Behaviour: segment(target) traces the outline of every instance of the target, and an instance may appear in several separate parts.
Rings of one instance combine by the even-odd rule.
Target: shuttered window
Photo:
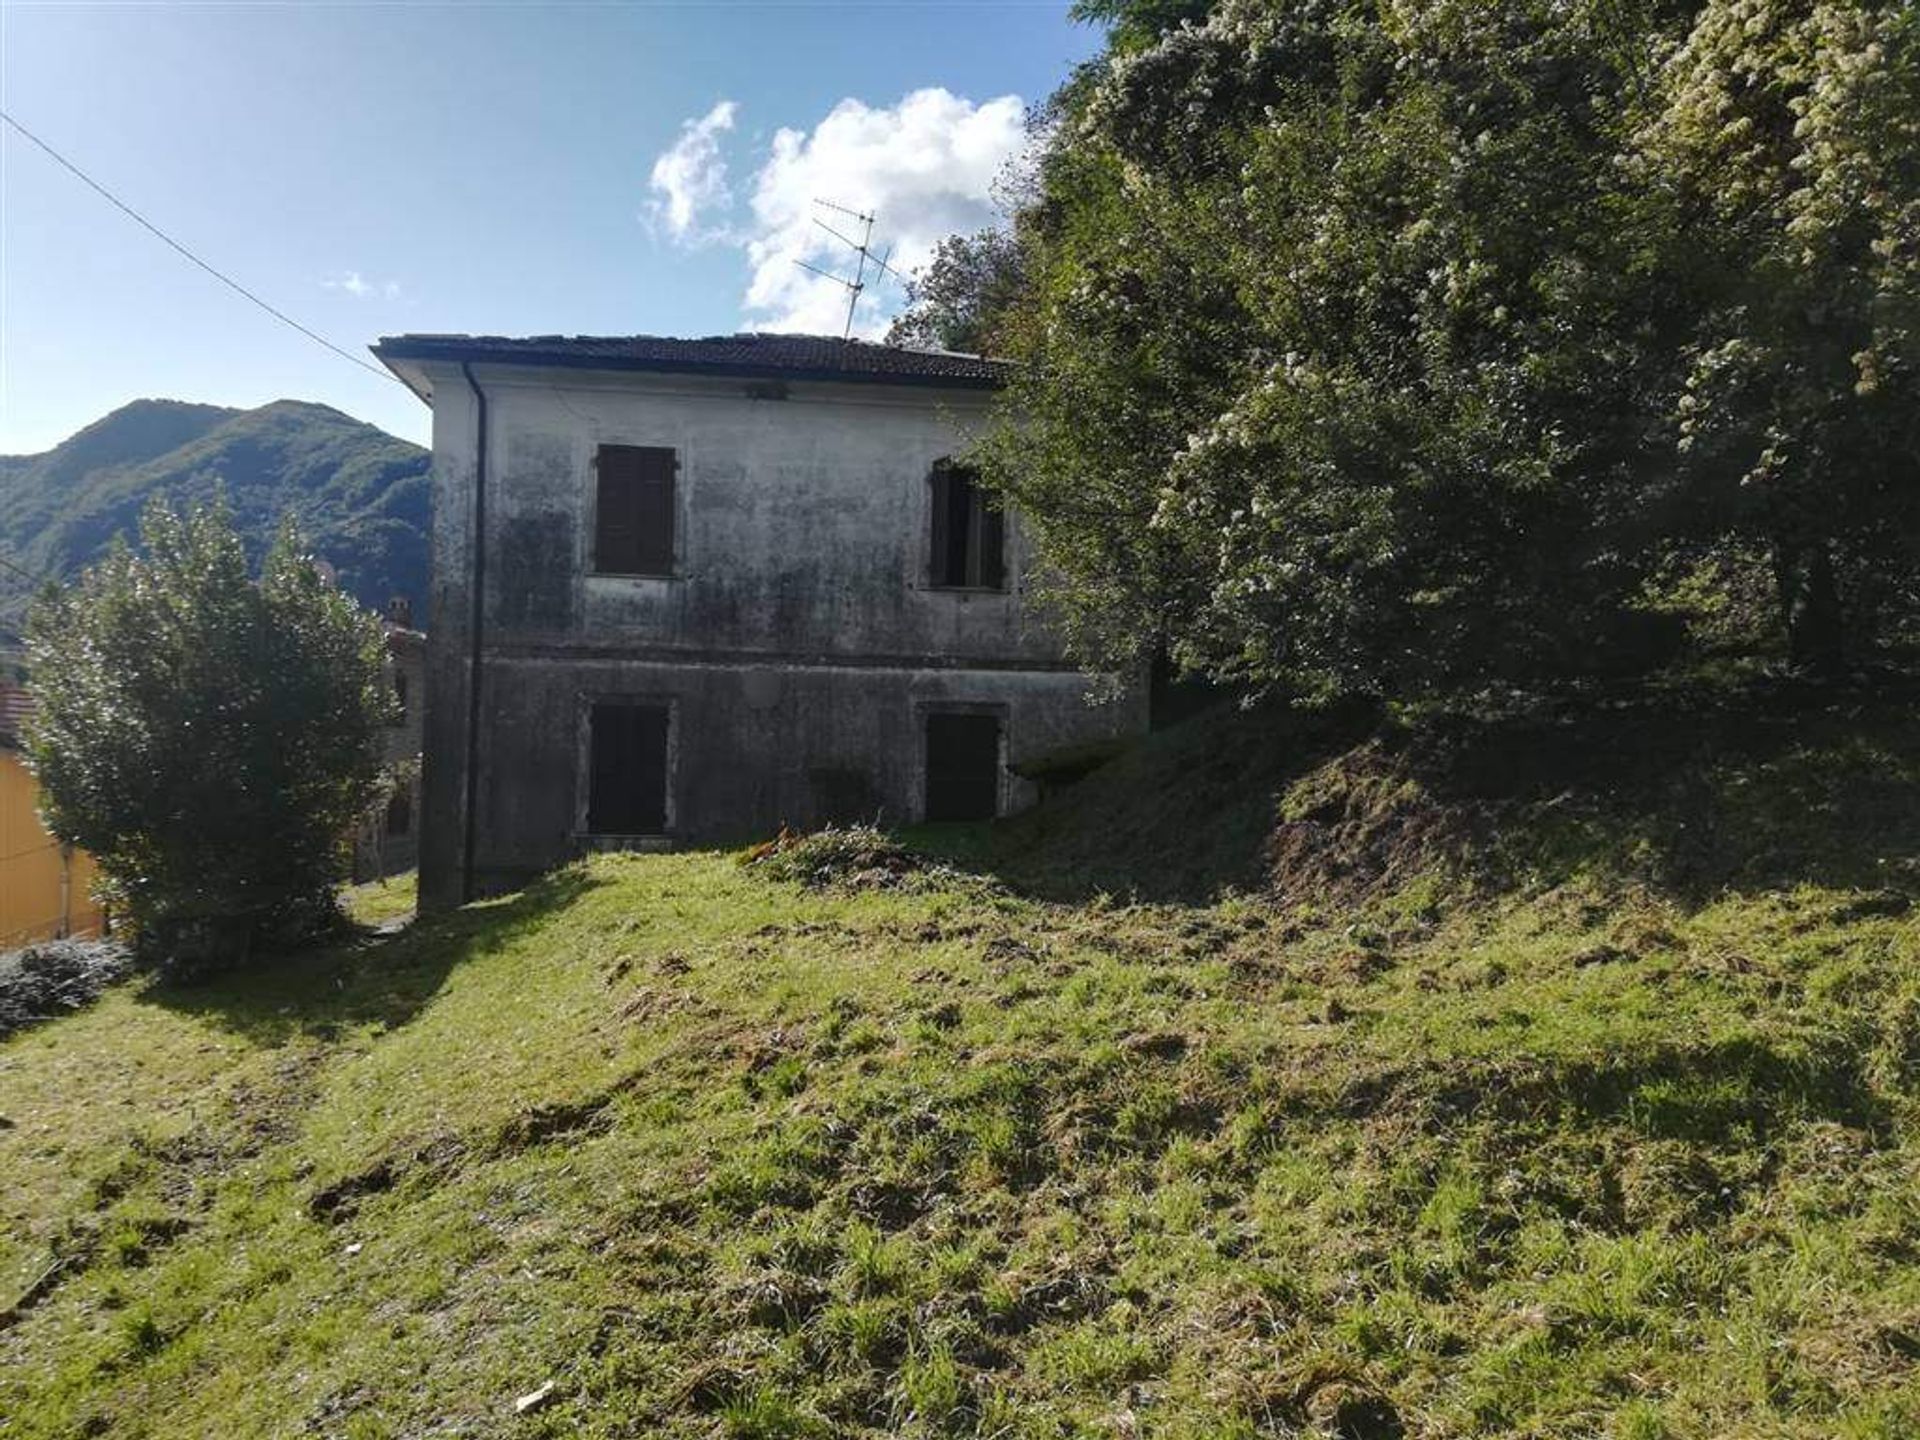
[[[930,582],[936,587],[955,588],[1004,589],[1004,514],[971,470],[942,461],[934,467],[931,478]]]
[[[666,831],[668,748],[670,716],[667,706],[607,700],[592,705],[589,764],[588,832],[600,835],[654,835]]]
[[[674,567],[675,484],[678,461],[672,448],[602,445],[596,456],[596,501],[593,564],[595,573],[625,575],[671,575]]]
[[[992,819],[998,812],[1000,773],[1001,725],[997,715],[978,713],[930,713],[925,720],[925,819],[935,822]]]

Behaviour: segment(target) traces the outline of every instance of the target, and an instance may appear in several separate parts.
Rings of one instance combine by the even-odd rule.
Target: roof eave
[[[370,353],[406,387],[431,408],[433,401],[433,387],[426,375],[417,365],[408,363],[408,357],[392,355],[385,342],[381,342],[369,347]]]
[[[1005,379],[995,377],[898,373],[606,355],[572,355],[486,347],[414,346],[385,339],[371,348],[376,357],[430,404],[431,384],[424,393],[401,368],[408,362],[443,361],[586,370],[701,375],[707,377],[896,386],[925,389],[996,391],[1004,387]]]

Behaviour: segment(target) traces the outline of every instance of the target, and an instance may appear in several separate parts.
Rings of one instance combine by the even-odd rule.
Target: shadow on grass
[[[1365,709],[1306,716],[1277,707],[1212,712],[1155,735],[1031,813],[989,826],[922,827],[908,836],[915,848],[1043,899],[1078,903],[1102,893],[1156,903],[1206,904],[1233,890],[1337,907],[1438,879],[1455,891],[1539,890],[1584,877],[1644,887],[1691,906],[1728,892],[1759,892],[1807,883],[1873,893],[1887,907],[1920,901],[1920,688],[1906,681],[1845,690],[1778,682],[1536,702],[1501,714],[1449,712],[1390,722]]]
[[[333,1039],[343,1030],[369,1024],[395,1028],[406,1024],[440,991],[450,973],[462,963],[507,946],[597,884],[580,865],[559,869],[512,896],[422,918],[395,934],[362,929],[346,940],[280,956],[263,957],[246,970],[197,983],[156,983],[145,988],[141,1001],[212,1019],[259,1045],[281,1045],[298,1038]]]
[[[903,836],[914,849],[960,869],[986,875],[1027,896],[1075,905],[1103,895],[1158,904],[1208,906],[1226,892],[1265,889],[1264,859],[1282,795],[1294,780],[1358,742],[1378,724],[1376,710],[1358,705],[1334,713],[1308,714],[1273,705],[1244,711],[1229,703],[1146,737],[1092,774],[1021,815],[993,823],[918,826]]]

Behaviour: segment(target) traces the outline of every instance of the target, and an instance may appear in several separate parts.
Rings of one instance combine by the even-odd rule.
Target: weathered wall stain
[[[1058,641],[1024,602],[1028,553],[1017,522],[1009,529],[1005,592],[942,591],[929,584],[929,477],[936,461],[960,451],[985,412],[979,393],[795,382],[783,400],[754,399],[742,380],[476,368],[490,406],[489,552],[475,878],[484,890],[515,885],[586,848],[586,717],[597,697],[631,697],[672,707],[672,841],[703,844],[854,817],[894,824],[919,819],[924,787],[924,718],[929,708],[984,707],[1001,716],[1008,762],[1145,727],[1144,696],[1092,706],[1087,679],[1062,661]],[[460,897],[475,408],[457,367],[435,377],[434,558],[421,867],[423,904],[456,903]],[[666,578],[591,574],[595,448],[606,444],[672,448],[677,454],[675,566]],[[1009,809],[1030,799],[1026,785],[1007,774],[1001,792]]]
[[[576,545],[574,517],[569,513],[554,511],[517,515],[502,527],[495,544],[495,582],[490,588],[493,624],[502,630],[525,629],[563,631],[572,628]]]

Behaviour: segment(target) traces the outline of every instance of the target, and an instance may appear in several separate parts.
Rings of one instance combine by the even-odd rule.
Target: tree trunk
[[[1806,545],[1778,545],[1775,552],[1776,577],[1788,642],[1788,662],[1796,670],[1823,676],[1835,675],[1843,669],[1845,657],[1845,622],[1837,586],[1830,546],[1824,541]]]

